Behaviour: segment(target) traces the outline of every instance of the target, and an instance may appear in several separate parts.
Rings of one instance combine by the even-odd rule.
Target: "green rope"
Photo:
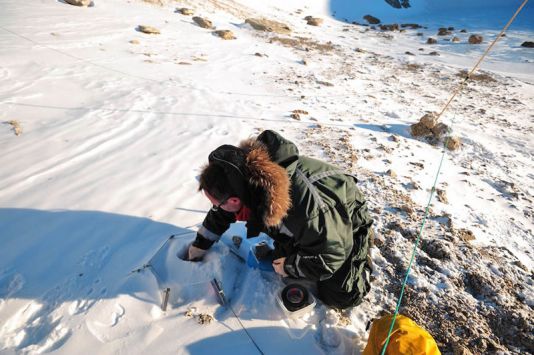
[[[400,293],[392,320],[385,343],[380,354],[384,355],[390,340],[391,335],[400,307],[404,293],[405,288],[413,262],[414,262],[420,240],[428,215],[430,204],[432,200],[439,175],[440,174],[446,151],[445,150],[450,138],[450,133],[444,144],[444,149],[428,202],[425,211],[424,217],[417,237],[412,250],[412,253],[408,268],[402,284]],[[528,0],[524,0],[517,10],[483,54],[478,61],[460,84],[437,117],[438,120],[451,103],[455,97],[463,88],[472,75],[492,48],[515,19],[519,13],[528,2]],[[451,132],[455,118],[454,116],[449,133]]]

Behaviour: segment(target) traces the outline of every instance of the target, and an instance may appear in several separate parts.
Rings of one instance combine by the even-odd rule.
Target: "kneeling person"
[[[203,191],[213,205],[188,252],[189,260],[199,260],[230,226],[234,221],[246,221],[248,237],[256,237],[261,231],[273,238],[275,247],[273,265],[276,272],[284,277],[303,278],[317,282],[318,297],[326,304],[336,308],[346,308],[358,305],[370,288],[368,279],[370,272],[368,253],[372,221],[368,213],[366,201],[357,187],[355,178],[324,162],[299,155],[297,147],[274,131],[265,131],[256,138],[244,141],[238,147],[224,144],[209,154],[208,162],[201,172],[199,191]]]

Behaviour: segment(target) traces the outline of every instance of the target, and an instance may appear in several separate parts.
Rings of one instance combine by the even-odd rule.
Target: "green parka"
[[[247,167],[250,195],[246,204],[254,213],[247,225],[250,236],[257,235],[259,231],[265,232],[275,240],[275,258],[286,256],[285,271],[293,277],[320,281],[330,279],[348,259],[352,260],[352,266],[348,268],[345,275],[339,275],[343,285],[338,285],[349,293],[354,286],[363,289],[363,285],[354,285],[361,276],[368,253],[372,221],[368,213],[366,201],[356,185],[356,178],[327,163],[299,155],[296,145],[273,131],[265,131],[255,139],[246,141],[240,145],[247,155]],[[195,245],[204,249],[208,249],[235,220],[235,214],[219,210],[208,213],[197,235]]]

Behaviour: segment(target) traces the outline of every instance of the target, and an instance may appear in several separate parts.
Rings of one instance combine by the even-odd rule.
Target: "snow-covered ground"
[[[366,342],[366,323],[383,311],[392,312],[442,154],[442,147],[411,136],[409,127],[429,111],[439,112],[463,78],[461,70],[470,70],[522,1],[458,2],[413,1],[405,13],[384,3],[338,1],[272,0],[187,0],[156,5],[141,1],[95,0],[93,7],[75,7],[56,0],[21,1],[0,0],[0,288],[0,353],[208,353],[249,354],[258,352],[252,341],[266,354],[310,353],[359,354]],[[475,353],[507,352],[524,353],[534,349],[533,212],[534,49],[519,46],[534,39],[534,4],[529,2],[481,67],[483,76],[469,82],[441,118],[463,142],[460,150],[447,152],[438,182],[440,201],[434,199],[401,310],[427,328],[445,353],[468,349]],[[255,135],[264,129],[275,129],[294,141],[303,153],[330,161],[357,175],[373,212],[375,231],[373,289],[362,305],[344,313],[333,312],[319,303],[305,319],[287,319],[274,299],[283,283],[275,274],[249,269],[219,242],[201,263],[188,263],[176,257],[192,239],[209,206],[209,201],[196,192],[198,171],[213,148]],[[289,36],[257,32],[243,22],[247,17],[264,17],[286,23],[294,30]],[[417,23],[427,28],[390,32],[351,23],[367,13],[387,23]],[[186,6],[221,29],[231,30],[237,38],[226,42],[174,10]],[[208,281],[220,279],[231,307],[220,307]],[[138,32],[137,25],[152,25],[162,32],[156,36]],[[325,19],[321,27],[309,26],[303,19],[307,14]],[[162,289],[171,287],[169,308],[161,311]],[[472,46],[465,42],[472,33],[484,35],[484,43]],[[436,37],[438,27],[455,27],[450,36]],[[209,314],[215,319],[208,324],[198,324],[199,314]],[[295,108],[309,112],[298,120],[289,116]],[[428,36],[439,40],[436,45],[426,45]],[[446,41],[457,34],[462,43]],[[149,261],[154,265],[132,274]]]

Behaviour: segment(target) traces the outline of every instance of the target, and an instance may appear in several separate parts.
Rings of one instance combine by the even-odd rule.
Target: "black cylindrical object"
[[[303,308],[309,304],[309,297],[308,290],[304,287],[299,284],[289,284],[281,291],[281,296],[283,303],[287,310],[293,312]]]

